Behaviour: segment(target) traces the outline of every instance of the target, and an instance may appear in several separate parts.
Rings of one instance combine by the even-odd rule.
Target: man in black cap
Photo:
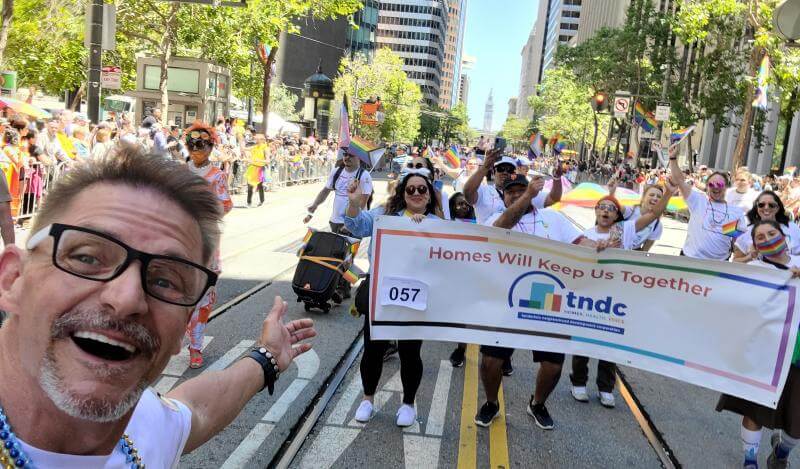
[[[529,182],[525,176],[514,174],[506,178],[503,185],[503,198],[506,209],[489,217],[485,224],[562,242],[594,247],[596,243],[582,236],[581,231],[559,212],[546,208],[537,208],[531,204],[535,196],[541,192],[544,182],[543,177],[537,176]],[[481,345],[481,355],[480,374],[487,400],[476,415],[475,422],[478,426],[488,427],[499,412],[498,394],[503,375],[502,368],[504,361],[510,358],[515,349],[510,348]],[[528,411],[540,428],[547,430],[553,429],[554,424],[545,405],[546,400],[558,383],[565,356],[561,353],[533,351],[533,361],[541,364],[537,373],[535,390],[529,402]]]

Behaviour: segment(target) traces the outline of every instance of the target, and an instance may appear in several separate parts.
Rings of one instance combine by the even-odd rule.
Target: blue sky
[[[494,90],[494,105],[493,130],[500,130],[508,112],[508,99],[517,95],[521,62],[521,51],[535,22],[539,0],[468,0],[463,53],[476,57],[477,61],[473,69],[466,72],[471,78],[467,105],[471,127],[482,128],[485,103],[488,97],[490,89]]]

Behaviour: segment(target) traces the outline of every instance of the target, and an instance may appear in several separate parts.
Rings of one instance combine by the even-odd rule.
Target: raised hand
[[[363,195],[359,182],[357,180],[353,180],[348,186],[348,200],[352,203],[356,205],[360,205],[362,195]]]
[[[312,348],[311,343],[298,343],[304,340],[317,336],[317,334],[313,326],[313,320],[307,318],[292,321],[284,325],[284,317],[289,306],[280,296],[276,296],[272,308],[263,323],[262,330],[258,345],[266,348],[274,357],[281,372],[287,369],[293,360],[299,355],[306,352]]]

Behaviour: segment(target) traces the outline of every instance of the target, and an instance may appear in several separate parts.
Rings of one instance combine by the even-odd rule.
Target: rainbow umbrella
[[[0,107],[6,107],[11,109],[18,113],[27,115],[37,119],[46,119],[52,117],[50,113],[31,104],[13,98],[5,97],[0,97]]]
[[[688,206],[682,196],[672,196],[666,210],[670,211],[674,211],[687,210]]]
[[[589,208],[592,208],[596,205],[597,201],[608,194],[608,189],[595,183],[581,183],[573,189],[562,196],[560,204],[566,204]]]
[[[630,189],[618,187],[615,192],[615,196],[622,206],[632,206],[640,204],[641,200],[641,195],[637,192]]]

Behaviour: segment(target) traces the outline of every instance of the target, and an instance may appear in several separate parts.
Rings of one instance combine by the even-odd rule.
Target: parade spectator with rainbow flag
[[[251,148],[248,152],[249,156],[248,167],[245,173],[245,177],[247,184],[247,206],[251,208],[254,189],[258,189],[259,199],[259,207],[265,202],[264,185],[267,181],[267,168],[270,163],[269,148],[264,134],[256,134],[255,139],[256,145]]]

